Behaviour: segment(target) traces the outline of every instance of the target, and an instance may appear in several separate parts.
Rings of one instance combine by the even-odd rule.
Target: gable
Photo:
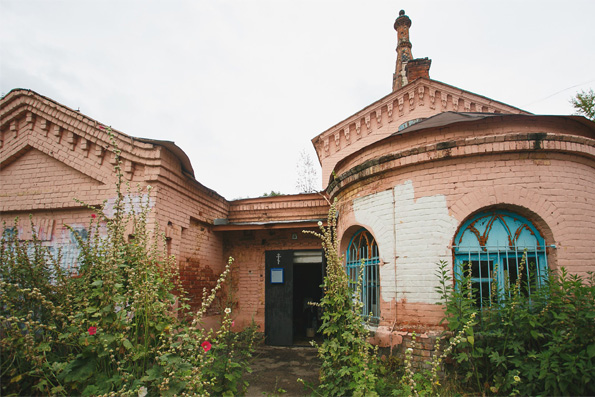
[[[98,193],[108,188],[106,185],[34,148],[28,147],[14,160],[0,169],[0,211],[10,211],[29,210],[47,208],[60,208],[78,206],[74,201],[75,197],[85,201],[90,204],[100,204]]]
[[[366,147],[406,128],[420,121],[444,112],[465,112],[513,114],[527,114],[522,110],[438,81],[423,78],[419,78],[375,102],[320,134],[312,140],[322,167],[323,189],[328,186],[330,176],[336,164],[348,156]]]
[[[28,147],[32,147],[71,167],[83,172],[92,178],[108,185],[114,183],[114,167],[117,162],[113,147],[116,146],[120,152],[121,169],[124,179],[134,184],[139,183],[144,184],[160,179],[176,187],[197,186],[202,190],[206,189],[195,180],[191,164],[186,154],[172,142],[151,139],[135,138],[113,129],[109,128],[85,115],[29,90],[15,89],[0,99],[0,168],[6,167],[20,156]],[[217,193],[209,190],[209,194]]]

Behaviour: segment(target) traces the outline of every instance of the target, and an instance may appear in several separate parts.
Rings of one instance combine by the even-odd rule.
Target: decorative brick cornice
[[[23,89],[14,89],[0,100],[0,165],[4,166],[15,160],[30,147],[37,149],[75,169],[81,169],[92,178],[105,183],[114,177],[114,163],[113,144],[104,124],[32,91]],[[195,180],[191,164],[186,154],[172,142],[131,137],[119,131],[112,129],[112,136],[121,153],[122,170],[126,179],[155,183],[159,180],[190,196],[196,195],[198,191],[216,200],[224,202],[224,198]]]
[[[51,131],[55,137],[61,141],[64,132],[71,134],[71,138],[76,141],[80,136],[104,148],[112,146],[103,124],[80,113],[34,92],[29,90],[17,89],[10,92],[1,99],[0,122],[1,126],[23,119],[31,129],[34,122],[39,124],[40,129],[44,131]],[[154,155],[147,156],[147,152],[154,151],[156,145],[136,139],[116,130],[112,130],[112,134],[119,148],[123,152],[123,157],[154,158],[159,157]],[[70,140],[64,142],[71,144]]]
[[[591,138],[582,136],[538,132],[532,133],[513,133],[456,139],[432,143],[395,151],[390,151],[377,157],[366,160],[341,173],[330,182],[326,192],[333,198],[341,190],[352,184],[404,166],[411,166],[433,161],[469,156],[482,156],[509,152],[523,152],[542,153],[546,152],[569,153],[595,161],[595,137]]]
[[[311,194],[287,195],[268,197],[264,197],[238,200],[230,202],[229,215],[228,222],[233,223],[266,222],[278,222],[297,221],[307,219],[326,219],[329,207],[329,202],[324,193],[313,193]]]
[[[413,82],[375,102],[348,118],[325,131],[316,137],[312,141],[321,162],[327,157],[342,150],[353,142],[363,138],[369,134],[376,135],[380,139],[390,133],[396,132],[399,126],[404,122],[416,117],[415,112],[420,108],[427,113],[424,117],[428,117],[427,110],[431,109],[431,114],[437,114],[441,112],[450,110],[455,111],[461,110],[468,111],[475,109],[479,112],[485,111],[492,113],[529,114],[522,110],[458,88],[437,81],[424,78],[420,78]],[[356,133],[350,140],[345,136],[341,138],[341,131],[360,130],[362,123],[366,126],[367,134]],[[333,150],[329,150],[327,143],[331,136],[335,142]],[[441,106],[436,106],[436,96],[441,100]],[[396,117],[393,112],[394,108],[398,109]],[[375,140],[373,138],[367,145]]]

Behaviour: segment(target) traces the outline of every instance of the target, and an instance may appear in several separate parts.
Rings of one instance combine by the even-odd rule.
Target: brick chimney
[[[429,78],[429,71],[431,63],[431,60],[427,58],[420,58],[409,61],[405,67],[406,74],[408,83],[409,82],[413,81],[420,77],[424,77]]]
[[[424,77],[429,78],[429,69],[431,64],[431,60],[427,58],[419,59],[413,59],[411,50],[412,45],[409,39],[409,29],[411,26],[411,19],[406,15],[404,10],[400,10],[399,16],[395,21],[394,28],[397,32],[398,44],[396,49],[397,57],[395,72],[393,75],[393,91],[397,90],[420,77]]]

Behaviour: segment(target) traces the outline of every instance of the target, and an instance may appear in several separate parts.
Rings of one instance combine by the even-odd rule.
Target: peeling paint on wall
[[[83,241],[87,241],[89,237],[88,225],[80,224],[71,224],[69,228],[65,226],[60,227],[56,225],[56,221],[47,219],[33,219],[33,228],[31,223],[27,218],[26,222],[20,221],[16,228],[14,226],[6,227],[3,233],[11,233],[22,242],[33,242],[33,230],[37,235],[37,239],[48,251],[55,258],[61,253],[60,267],[66,271],[72,271],[78,267],[78,262],[81,249],[77,236]],[[107,231],[104,225],[99,228],[98,232],[100,236],[105,236]],[[33,253],[32,246],[29,252]]]
[[[373,233],[378,244],[381,259],[384,263],[380,267],[381,296],[386,301],[407,299],[408,302],[433,303],[439,299],[433,288],[439,283],[435,273],[437,261],[445,260],[451,264],[452,258],[449,247],[459,222],[449,214],[445,195],[437,195],[415,198],[414,189],[412,181],[407,181],[389,190],[353,200],[353,208],[356,221],[365,226]]]
[[[71,225],[71,229],[66,228],[62,230],[62,237],[61,241],[65,242],[61,244],[57,244],[53,246],[56,249],[60,249],[62,254],[62,259],[60,265],[63,270],[72,271],[78,267],[78,259],[81,252],[81,247],[77,240],[77,235],[82,241],[86,241],[88,238],[88,231],[84,226],[78,225]]]
[[[435,272],[437,262],[444,260],[452,264],[451,251],[449,247],[458,226],[458,221],[449,214],[445,195],[438,195],[422,197],[415,200],[413,182],[407,181],[403,184],[395,187],[396,207],[396,240],[398,257],[396,261],[398,300],[405,298],[410,302],[429,303],[434,303],[440,298],[433,288],[439,284]]]
[[[152,209],[155,205],[155,198],[150,197],[148,193],[139,194],[137,193],[131,193],[124,196],[124,206],[123,206],[125,214],[137,213],[141,213],[142,207],[148,203],[148,208]],[[116,201],[116,197],[111,197],[113,198],[108,199],[105,205],[104,212],[107,217],[112,217],[115,212],[114,206]]]
[[[395,280],[395,240],[393,190],[388,190],[360,198],[354,200],[353,206],[355,218],[358,223],[366,227],[374,236],[378,245],[381,264],[379,269],[380,273],[380,278],[381,292],[383,300],[387,301],[394,300],[397,292]]]

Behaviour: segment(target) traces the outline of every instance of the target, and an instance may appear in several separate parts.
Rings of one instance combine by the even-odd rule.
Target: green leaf
[[[128,350],[132,349],[133,347],[133,346],[129,340],[128,339],[124,339],[123,344],[124,347]]]
[[[51,347],[49,343],[45,342],[44,342],[39,345],[39,350],[42,351],[48,352],[51,351]]]
[[[23,375],[21,374],[16,376],[12,378],[11,377],[10,383],[16,383],[20,381],[22,379]]]
[[[590,358],[591,358],[595,357],[595,344],[592,344],[587,347],[587,353],[589,357]]]
[[[40,391],[43,391],[45,388],[47,384],[47,380],[43,379],[34,386],[34,388]]]
[[[101,279],[97,279],[99,280],[95,280],[92,284],[91,282],[91,286],[100,287],[103,285],[103,281]]]

